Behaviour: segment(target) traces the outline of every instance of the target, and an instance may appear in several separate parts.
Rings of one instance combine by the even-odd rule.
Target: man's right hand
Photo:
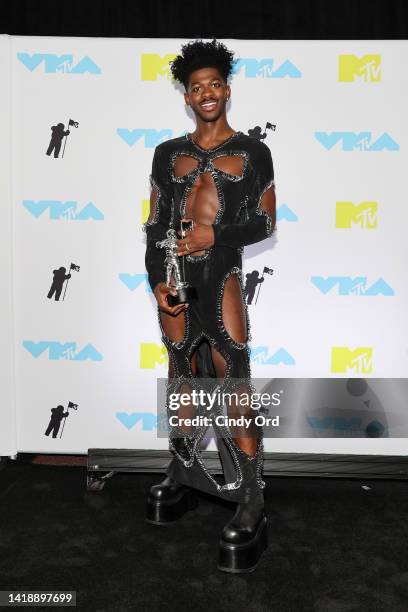
[[[154,294],[160,309],[169,314],[175,316],[180,312],[188,307],[188,303],[179,304],[174,306],[170,306],[166,299],[169,294],[176,296],[177,294],[175,287],[169,288],[165,282],[159,282],[154,289]]]

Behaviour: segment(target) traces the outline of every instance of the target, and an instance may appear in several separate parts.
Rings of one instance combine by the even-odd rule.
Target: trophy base
[[[175,296],[168,293],[167,300],[170,306],[174,306],[188,302],[192,299],[197,299],[197,292],[195,288],[191,286],[185,286],[187,287],[182,287],[177,290],[177,295]]]

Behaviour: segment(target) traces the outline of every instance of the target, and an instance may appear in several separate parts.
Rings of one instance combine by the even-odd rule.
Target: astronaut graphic
[[[64,130],[64,123],[60,123],[55,126],[51,126],[52,134],[50,143],[46,152],[49,157],[54,150],[54,157],[56,158],[59,156],[62,140],[64,137],[70,134],[70,130]]]
[[[258,284],[263,283],[265,279],[263,277],[259,277],[259,273],[257,269],[249,273],[246,274],[246,281],[244,290],[245,292],[247,304],[252,304],[253,296],[254,298],[256,288]]]
[[[55,292],[55,301],[59,300],[63,286],[63,284],[66,280],[71,278],[71,274],[66,274],[66,267],[61,267],[58,269],[53,270],[54,278],[50,289],[47,295],[48,298],[51,298]]]
[[[62,419],[68,416],[70,412],[64,412],[64,408],[62,405],[58,405],[58,406],[51,409],[51,416],[49,424],[44,434],[47,436],[52,432],[52,438],[56,438],[59,430]]]
[[[257,139],[261,141],[265,140],[267,136],[267,134],[266,130],[269,129],[274,130],[276,129],[276,125],[272,124],[269,122],[267,122],[265,127],[265,131],[263,132],[261,127],[257,125],[253,128],[248,129],[248,135]]]

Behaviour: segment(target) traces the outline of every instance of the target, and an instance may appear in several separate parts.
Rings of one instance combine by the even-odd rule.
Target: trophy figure
[[[184,303],[189,302],[190,299],[197,298],[197,293],[196,289],[187,283],[182,276],[180,271],[179,262],[180,257],[177,254],[177,246],[176,241],[178,238],[175,229],[170,229],[166,231],[167,238],[156,242],[156,247],[165,249],[166,256],[164,261],[166,272],[166,283],[168,287],[174,287],[178,294],[174,296],[170,294],[167,297],[169,305],[173,306]],[[181,233],[183,238],[185,236],[183,223]],[[174,275],[174,285],[171,284],[171,279],[173,273]],[[184,255],[183,257],[183,265],[184,263]]]

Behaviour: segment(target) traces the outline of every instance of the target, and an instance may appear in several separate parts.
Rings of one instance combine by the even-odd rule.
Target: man
[[[191,390],[198,377],[214,377],[222,383],[218,391],[239,391],[238,398],[250,389],[250,329],[242,279],[242,254],[244,246],[269,238],[275,228],[276,216],[273,163],[269,148],[262,141],[230,128],[226,116],[226,105],[232,93],[227,81],[233,66],[233,53],[221,43],[196,40],[182,46],[182,53],[171,62],[172,77],[185,86],[184,100],[195,114],[197,125],[195,132],[163,142],[155,148],[150,179],[151,188],[150,215],[143,228],[148,236],[145,261],[150,285],[157,301],[158,321],[169,356],[169,384],[177,387],[177,391]],[[237,512],[221,533],[218,568],[230,572],[245,572],[254,570],[267,543],[267,519],[264,512],[262,471],[263,449],[262,433],[254,425],[254,410],[237,402],[228,408],[228,416],[250,416],[250,426],[214,426],[223,470],[223,481],[219,482],[211,474],[200,450],[200,445],[207,426],[191,426],[185,419],[202,412],[190,404],[177,409],[178,425],[170,430],[170,445],[173,455],[164,482],[151,488],[148,500],[147,522],[161,524],[178,519],[197,504],[195,488],[237,503]],[[165,250],[156,246],[156,242],[165,239],[168,228],[179,230],[181,219],[192,219],[195,226],[177,239],[177,254],[187,282],[197,290],[198,297],[187,304],[169,305],[168,296],[176,294],[175,288],[166,285]]]

